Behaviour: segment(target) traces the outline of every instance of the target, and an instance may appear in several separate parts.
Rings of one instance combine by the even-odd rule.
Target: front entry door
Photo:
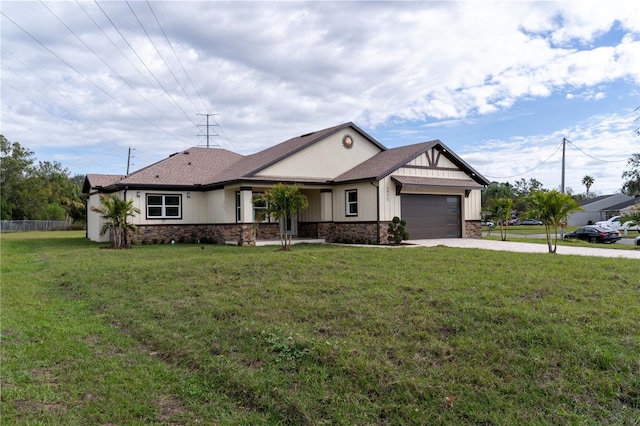
[[[285,219],[283,218],[280,219],[280,230],[283,235],[292,236],[298,235],[297,234],[297,218],[293,217],[295,218],[288,217],[285,225]]]

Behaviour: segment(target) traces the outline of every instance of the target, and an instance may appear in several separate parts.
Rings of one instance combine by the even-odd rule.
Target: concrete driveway
[[[413,240],[405,241],[406,243],[429,247],[442,246],[461,248],[472,248],[499,251],[506,251],[528,253],[548,253],[548,248],[546,244],[503,241],[472,239],[455,239],[435,239]],[[560,246],[557,247],[557,254],[618,258],[640,259],[640,249],[632,250],[622,250],[594,247],[580,247]]]

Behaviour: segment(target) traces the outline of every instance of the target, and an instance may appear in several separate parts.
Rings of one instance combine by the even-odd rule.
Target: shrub
[[[400,244],[404,240],[409,239],[409,233],[405,230],[406,225],[406,221],[401,219],[397,216],[392,219],[392,221],[389,225],[388,230],[389,235],[388,239],[390,243],[396,244]]]

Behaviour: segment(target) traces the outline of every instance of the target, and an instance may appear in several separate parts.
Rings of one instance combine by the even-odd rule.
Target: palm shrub
[[[291,244],[291,235],[287,233],[287,223],[292,220],[302,211],[308,207],[308,200],[306,196],[300,192],[301,185],[297,184],[293,185],[287,185],[279,183],[254,198],[254,202],[260,202],[266,206],[261,211],[256,221],[260,221],[267,217],[271,216],[276,220],[281,221],[280,232],[281,245],[283,251],[289,251]]]
[[[562,193],[555,189],[549,191],[545,190],[534,191],[528,197],[531,206],[531,210],[528,216],[541,221],[545,227],[547,241],[549,253],[556,253],[557,248],[558,228],[566,225],[568,217],[572,212],[583,210],[569,194]],[[552,231],[553,229],[554,238],[552,242]]]
[[[499,198],[492,201],[491,206],[491,217],[497,220],[499,224],[500,230],[501,240],[506,242],[507,236],[507,230],[503,225],[511,218],[513,203],[513,199],[509,198]]]
[[[409,239],[409,234],[406,230],[406,221],[395,216],[392,220],[388,227],[388,232],[389,236],[388,239],[390,243],[400,244],[404,240]]]
[[[128,245],[128,231],[139,232],[135,224],[129,222],[127,218],[135,216],[135,214],[140,213],[139,209],[133,206],[133,200],[123,200],[115,195],[111,195],[101,194],[100,196],[102,207],[91,206],[91,210],[100,214],[102,219],[105,221],[99,234],[103,236],[106,232],[110,232],[110,237],[114,247],[120,248]]]

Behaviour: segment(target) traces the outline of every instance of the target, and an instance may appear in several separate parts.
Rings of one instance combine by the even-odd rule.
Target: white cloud
[[[640,15],[636,2],[605,4],[598,2],[170,2],[129,3],[153,39],[152,45],[125,2],[98,3],[117,27],[117,31],[95,3],[54,2],[45,4],[109,65],[105,65],[38,2],[2,2],[3,12],[68,64],[62,62],[6,18],[2,17],[2,122],[4,135],[35,150],[92,147],[96,156],[118,153],[120,164],[129,146],[137,148],[137,163],[144,164],[205,140],[197,137],[201,120],[196,113],[219,113],[215,120],[224,125],[215,141],[228,148],[247,154],[292,136],[350,120],[368,129],[398,121],[430,122],[438,119],[462,124],[477,116],[498,116],[524,101],[565,93],[576,103],[606,99],[607,94],[601,85],[618,79],[640,83]],[[600,38],[613,26],[626,33],[622,40],[603,46]],[[179,56],[178,62],[149,10],[150,4]],[[69,167],[81,172],[95,172],[83,157]],[[85,12],[102,27],[97,28]]]

